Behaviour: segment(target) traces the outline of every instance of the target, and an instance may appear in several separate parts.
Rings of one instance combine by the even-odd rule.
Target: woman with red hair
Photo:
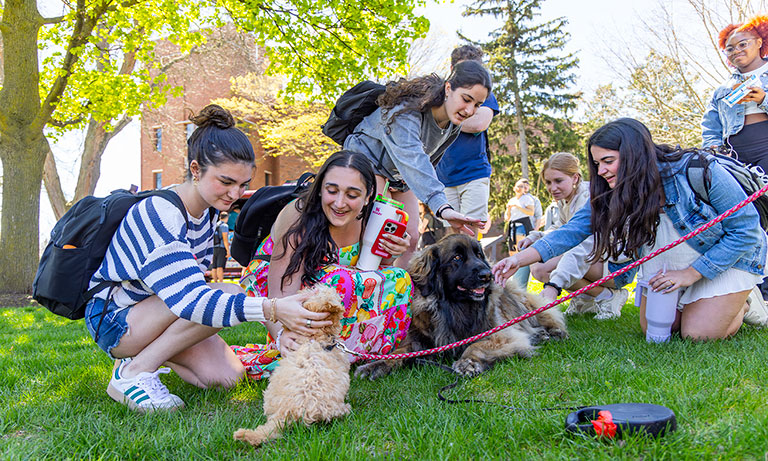
[[[742,162],[762,167],[768,173],[768,100],[765,96],[768,88],[768,44],[768,16],[755,16],[745,23],[728,25],[719,33],[719,45],[726,57],[729,65],[735,68],[729,80],[716,89],[708,109],[703,118],[703,147],[726,145],[729,151],[735,152]],[[733,106],[729,106],[724,99],[735,87],[752,76],[757,76],[760,82],[758,86],[750,87],[750,92]]]

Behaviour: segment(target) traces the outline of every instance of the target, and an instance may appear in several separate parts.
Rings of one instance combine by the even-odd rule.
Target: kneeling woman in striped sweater
[[[130,209],[112,240],[104,260],[91,282],[92,287],[103,281],[116,282],[111,289],[104,289],[89,302],[86,311],[86,326],[98,345],[117,362],[106,392],[114,399],[138,410],[174,409],[183,405],[183,400],[169,392],[159,379],[159,374],[174,371],[184,380],[199,387],[232,386],[244,375],[243,365],[217,333],[222,328],[248,321],[277,320],[291,330],[307,334],[314,332],[307,325],[317,329],[328,325],[327,314],[309,312],[303,308],[297,295],[271,300],[261,297],[247,297],[236,284],[206,284],[203,273],[211,263],[214,215],[229,208],[242,195],[249,183],[254,165],[253,149],[245,134],[235,128],[232,116],[219,106],[210,105],[191,119],[198,127],[188,141],[188,170],[185,182],[174,189],[186,207],[187,217],[172,203],[155,195],[138,203]]]

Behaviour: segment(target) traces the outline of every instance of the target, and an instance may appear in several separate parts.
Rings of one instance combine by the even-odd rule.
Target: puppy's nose
[[[482,268],[477,275],[478,279],[483,282],[488,282],[492,279],[491,278],[492,275],[490,270],[486,268]]]

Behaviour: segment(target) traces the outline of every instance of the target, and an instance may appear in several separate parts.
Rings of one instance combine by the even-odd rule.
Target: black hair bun
[[[227,129],[235,126],[235,121],[230,112],[218,105],[214,104],[210,104],[201,110],[199,114],[190,116],[190,121],[200,128],[208,126],[214,126],[221,129]]]

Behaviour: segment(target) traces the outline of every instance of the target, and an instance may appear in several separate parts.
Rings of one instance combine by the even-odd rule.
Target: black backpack
[[[221,224],[216,224],[214,230],[213,239],[213,243],[214,247],[222,244],[223,237],[223,233],[221,229]]]
[[[33,298],[55,314],[72,319],[84,318],[85,306],[92,296],[113,283],[105,281],[88,291],[91,278],[101,265],[113,236],[130,208],[138,202],[151,196],[160,196],[174,204],[187,220],[187,213],[181,198],[172,190],[153,190],[136,193],[126,190],[116,190],[106,197],[101,198],[92,196],[85,197],[74,204],[56,224],[51,233],[49,242],[42,255],[33,284]]]
[[[768,176],[758,167],[746,165],[732,157],[710,151],[703,151],[692,155],[686,166],[686,176],[697,198],[710,205],[708,192],[711,179],[705,173],[710,162],[715,161],[733,176],[739,184],[747,196],[754,194],[768,183]],[[762,230],[768,230],[768,195],[763,194],[752,202],[758,213]]]
[[[378,107],[376,100],[387,88],[383,85],[369,81],[363,81],[345,92],[337,101],[326,123],[322,125],[322,132],[343,147],[345,139],[351,134],[359,123],[368,115],[374,112]]]
[[[257,190],[243,205],[235,225],[233,238],[230,243],[230,254],[240,265],[247,267],[254,255],[259,244],[270,234],[272,226],[283,208],[309,187],[315,174],[307,172],[302,175],[295,184],[275,186],[265,186]],[[265,257],[261,259],[269,259]]]

